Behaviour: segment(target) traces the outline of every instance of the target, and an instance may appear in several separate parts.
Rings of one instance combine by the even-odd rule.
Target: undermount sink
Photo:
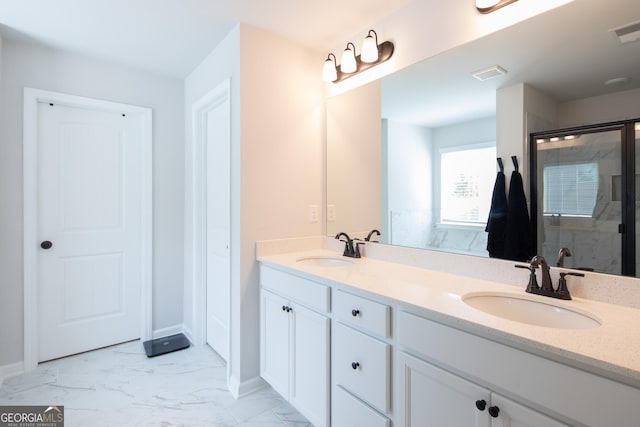
[[[487,292],[478,292],[464,295],[462,299],[466,304],[476,309],[495,316],[514,321],[527,324],[559,329],[589,329],[598,327],[602,324],[595,315],[578,308],[570,307],[564,303],[558,303],[547,297],[538,297],[527,294],[522,295],[509,293]]]
[[[297,258],[296,262],[310,264],[315,266],[324,267],[339,267],[352,265],[353,261],[342,257],[322,256],[310,256],[308,257]]]

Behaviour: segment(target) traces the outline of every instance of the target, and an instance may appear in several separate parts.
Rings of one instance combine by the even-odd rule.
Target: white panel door
[[[133,115],[38,103],[38,236],[42,242],[38,257],[38,315],[38,360],[43,361],[138,338],[141,330],[142,242],[141,206],[142,179],[141,170],[143,128],[139,119]]]
[[[230,122],[229,97],[206,113],[206,213],[206,341],[224,360],[228,360],[229,346],[230,274]]]

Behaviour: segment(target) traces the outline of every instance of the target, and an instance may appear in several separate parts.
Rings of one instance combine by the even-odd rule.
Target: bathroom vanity
[[[352,427],[413,426],[637,426],[640,419],[640,309],[580,298],[565,302],[525,293],[526,273],[519,283],[503,283],[367,257],[352,260],[325,245],[297,246],[275,250],[274,244],[258,242],[261,294],[261,376],[316,426]],[[503,310],[504,300],[520,304],[513,315]],[[490,305],[478,308],[473,299],[486,298]],[[511,318],[530,311],[533,306],[532,318]],[[545,318],[537,325],[536,316]]]

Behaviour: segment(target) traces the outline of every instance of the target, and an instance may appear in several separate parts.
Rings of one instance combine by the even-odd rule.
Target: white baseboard
[[[193,332],[190,328],[183,324],[182,327],[182,332],[192,344],[193,345],[197,345],[197,344],[194,340],[193,336]]]
[[[255,377],[247,381],[241,383],[234,377],[230,375],[228,382],[228,387],[234,398],[238,399],[268,387],[270,385],[260,377]]]
[[[16,375],[20,374],[24,372],[24,361],[18,362],[6,365],[0,366],[0,387],[3,379]]]
[[[182,324],[177,324],[179,325],[175,325],[161,329],[153,330],[152,334],[152,338],[154,339],[185,332],[184,329],[184,325]]]

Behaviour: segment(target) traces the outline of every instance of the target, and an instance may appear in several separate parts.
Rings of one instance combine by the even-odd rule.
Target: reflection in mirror
[[[632,155],[638,142],[636,124],[633,120],[531,134],[533,185],[532,190],[536,203],[532,203],[532,216],[538,217],[537,228],[538,252],[549,260],[557,259],[557,266],[614,274],[637,275],[638,257],[636,248],[638,236],[635,225],[640,215],[639,175],[632,162],[624,160],[640,158],[640,152]]]
[[[491,197],[483,188],[492,187],[496,172],[495,155],[508,159],[513,155],[519,156],[526,189],[528,185],[528,134],[536,132],[640,117],[640,40],[622,43],[613,30],[640,21],[640,11],[635,0],[615,0],[611,2],[575,1],[465,45],[453,49],[399,71],[367,86],[330,98],[327,104],[327,235],[334,236],[339,230],[362,237],[372,228],[381,229],[381,242],[486,256],[485,210],[481,205],[462,207],[451,196],[451,187],[477,201],[484,200],[487,207]],[[486,168],[489,178],[477,178],[477,184],[441,165],[447,162],[448,153],[488,147],[495,143],[496,154],[486,154],[486,161],[474,156]],[[502,67],[508,74],[484,81],[473,78],[472,73],[494,65]],[[576,255],[564,259],[568,266],[591,266],[593,262],[578,265]],[[510,162],[505,162],[507,178],[512,169]],[[356,93],[361,90],[367,94],[361,100]],[[447,181],[454,183],[445,191]],[[542,217],[532,219],[537,225]]]

